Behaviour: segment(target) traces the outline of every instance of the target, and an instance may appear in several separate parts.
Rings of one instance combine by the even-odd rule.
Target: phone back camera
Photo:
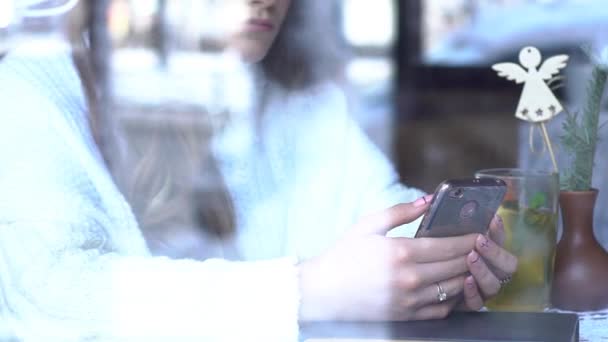
[[[464,194],[464,190],[461,188],[457,188],[459,189],[455,189],[451,191],[450,190],[449,196],[453,198],[462,198]]]

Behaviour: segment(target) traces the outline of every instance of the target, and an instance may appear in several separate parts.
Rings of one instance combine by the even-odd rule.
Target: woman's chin
[[[247,41],[244,42],[243,41],[232,44],[233,50],[245,63],[257,63],[264,59],[267,54],[269,49],[264,46],[260,46],[259,42],[254,43]]]
[[[239,54],[243,62],[249,64],[254,64],[259,62],[263,60],[266,55],[266,51],[263,52],[259,51],[239,51]]]

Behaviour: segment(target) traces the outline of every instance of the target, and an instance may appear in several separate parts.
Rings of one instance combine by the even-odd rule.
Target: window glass
[[[463,0],[447,1],[423,0],[423,62],[430,65],[472,66],[477,65],[485,66],[500,61],[516,58],[518,52],[523,46],[533,45],[542,49],[545,53],[569,51],[585,43],[594,43],[598,40],[606,40],[608,29],[608,7],[603,0]]]

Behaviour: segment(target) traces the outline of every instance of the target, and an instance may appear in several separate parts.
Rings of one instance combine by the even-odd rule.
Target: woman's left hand
[[[467,260],[468,267],[471,275],[465,278],[464,291],[464,309],[473,310],[478,310],[482,308],[485,300],[497,295],[505,283],[508,282],[517,269],[517,258],[502,247],[505,239],[504,225],[502,220],[499,216],[495,216],[491,223],[488,236],[481,235],[477,238],[475,249],[468,255]]]

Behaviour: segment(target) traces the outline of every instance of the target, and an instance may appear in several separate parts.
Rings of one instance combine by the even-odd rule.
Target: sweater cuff
[[[298,335],[298,319],[300,300],[300,293],[297,267],[295,259],[288,258],[268,261],[231,263],[217,261],[219,267],[227,266],[232,269],[224,288],[217,287],[218,294],[224,291],[231,294],[224,304],[216,301],[216,306],[220,309],[218,323],[227,322],[226,326],[220,328],[220,324],[216,327],[224,331],[218,331],[218,336],[231,329],[231,340],[238,341],[297,341]],[[211,322],[212,318],[207,318],[203,320]]]
[[[295,260],[288,258],[265,261],[249,262],[234,262],[216,259],[200,262],[189,260],[172,261],[164,267],[156,267],[153,272],[140,273],[136,275],[139,287],[124,286],[125,281],[115,288],[129,305],[123,305],[114,323],[122,326],[118,330],[122,336],[145,332],[146,336],[175,338],[194,337],[217,341],[297,341],[298,335],[299,288],[298,271]]]

